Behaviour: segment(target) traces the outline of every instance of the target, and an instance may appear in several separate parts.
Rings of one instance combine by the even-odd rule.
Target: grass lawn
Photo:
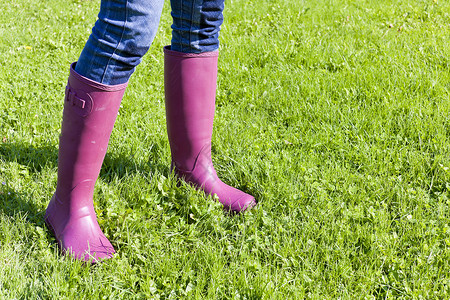
[[[225,22],[222,27],[216,114],[213,138],[213,161],[222,180],[255,196],[260,205],[248,214],[231,217],[223,213],[220,205],[187,185],[179,186],[169,172],[170,152],[166,134],[163,87],[163,46],[170,43],[170,12],[166,1],[159,32],[149,52],[132,77],[124,98],[94,195],[100,225],[118,253],[106,263],[90,267],[61,256],[43,221],[44,210],[56,186],[58,141],[63,105],[63,95],[70,63],[77,59],[95,21],[100,1],[22,0],[0,2],[0,299],[180,299],[336,299],[382,299],[389,298],[420,299],[450,299],[450,2],[442,0],[378,1],[322,0],[226,0]]]

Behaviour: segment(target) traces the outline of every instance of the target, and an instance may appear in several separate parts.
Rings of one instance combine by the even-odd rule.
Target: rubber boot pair
[[[45,222],[55,236],[63,252],[69,254],[80,260],[93,263],[111,257],[114,253],[114,249],[99,227],[93,205],[94,186],[99,174],[123,95],[127,84],[111,86],[101,84],[86,78],[75,72],[72,64],[66,92],[59,149],[57,188],[46,211]],[[167,128],[172,157],[172,168],[180,178],[209,194],[216,194],[226,210],[237,212],[241,212],[253,207],[256,203],[253,197],[220,181],[214,169],[211,158],[211,141],[215,104],[218,51],[199,54],[188,54],[172,51],[166,46],[165,51],[165,83]]]

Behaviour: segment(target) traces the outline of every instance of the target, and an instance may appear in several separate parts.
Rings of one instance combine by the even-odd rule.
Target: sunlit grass
[[[164,109],[162,47],[170,42],[170,16],[167,2],[156,41],[130,81],[95,191],[95,205],[101,227],[118,252],[114,259],[91,268],[61,256],[43,221],[43,213],[56,185],[58,138],[60,129],[64,90],[70,63],[77,59],[96,17],[99,1],[24,1],[0,3],[0,239],[0,297],[9,299],[24,298],[153,298],[266,299],[403,298],[449,298],[450,230],[449,226],[450,130],[449,94],[450,88],[450,4],[444,1],[341,1],[231,0],[226,3],[225,23],[222,27],[216,114],[213,138],[213,160],[222,180],[256,196],[259,206],[244,216],[229,217],[222,212],[220,205],[186,185],[179,186],[169,171],[170,151],[166,135]]]

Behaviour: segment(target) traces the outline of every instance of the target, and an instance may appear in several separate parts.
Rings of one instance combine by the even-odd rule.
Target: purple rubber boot
[[[94,186],[100,171],[107,148],[109,139],[116,119],[123,94],[127,84],[110,86],[101,84],[84,77],[74,71],[75,63],[71,67],[66,91],[62,125],[59,148],[57,188],[46,210],[45,219],[46,224],[54,234],[64,254],[72,254],[76,259],[94,263],[103,259],[109,258],[114,254],[114,249],[99,227],[93,205],[93,198]]]
[[[213,166],[211,156],[211,141],[215,108],[215,100],[217,73],[218,52],[208,52],[199,54],[183,53],[170,50],[170,46],[166,46],[164,50],[165,56],[165,99],[167,128],[172,158],[172,168],[177,176],[203,190],[207,194],[216,194],[226,210],[233,212],[242,212],[256,205],[254,197],[224,183],[219,179]]]

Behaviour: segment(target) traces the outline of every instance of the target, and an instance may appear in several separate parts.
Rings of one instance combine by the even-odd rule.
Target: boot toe
[[[76,259],[91,263],[96,263],[106,259],[112,258],[115,252],[113,247],[106,237],[105,236],[94,238],[90,237],[89,239],[81,238],[83,239],[65,238],[63,239],[61,245],[62,250],[65,255],[71,256]]]
[[[112,257],[115,252],[112,245],[102,232],[96,220],[90,217],[84,217],[84,218],[69,221],[64,230],[60,235],[55,235],[63,254],[71,256],[76,259],[91,263],[96,263]]]
[[[257,204],[254,197],[248,194],[241,192],[243,193],[243,195],[229,205],[228,210],[229,210],[235,213],[241,213],[251,209]]]

